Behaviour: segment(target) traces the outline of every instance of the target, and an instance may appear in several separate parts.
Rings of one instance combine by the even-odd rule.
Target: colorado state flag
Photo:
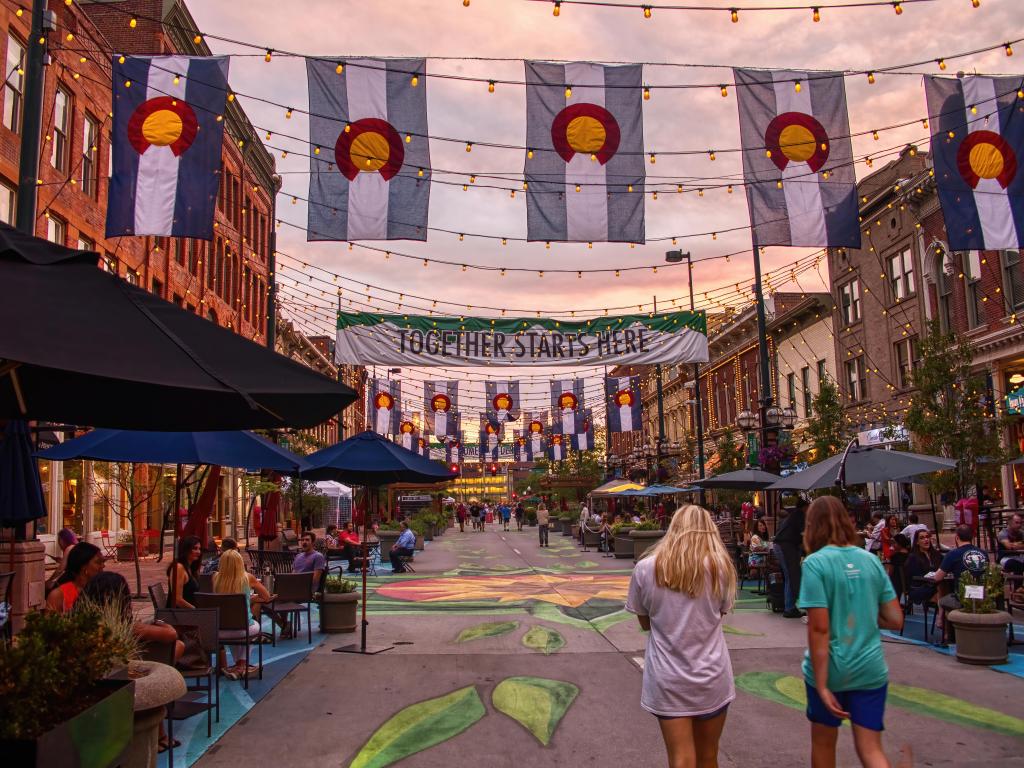
[[[640,376],[628,376],[626,377],[605,377],[605,385],[608,429],[612,432],[621,432],[640,431],[642,427],[642,407],[640,391]]]
[[[984,250],[1024,247],[1024,178],[1019,172],[1019,158],[1024,148],[1024,120],[1019,112],[1018,90],[1021,86],[1021,77],[1000,78],[969,76],[960,79],[926,76],[925,81],[928,110],[933,130],[931,144],[938,194],[946,226],[949,247],[953,250]]]
[[[147,235],[212,239],[214,214],[220,177],[223,125],[216,117],[225,113],[229,60],[225,57],[152,56],[113,57],[113,103],[112,172],[109,188],[106,236]]]

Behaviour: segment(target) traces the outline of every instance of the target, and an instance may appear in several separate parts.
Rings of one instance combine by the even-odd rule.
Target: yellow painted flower
[[[617,574],[524,574],[505,576],[468,576],[409,580],[381,586],[377,591],[379,595],[390,598],[415,602],[461,602],[493,600],[499,603],[509,603],[536,600],[567,607],[578,607],[595,598],[624,601],[628,592],[629,576]]]

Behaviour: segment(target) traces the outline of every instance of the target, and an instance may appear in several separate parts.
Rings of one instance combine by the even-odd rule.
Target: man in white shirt
[[[918,531],[924,530],[925,531],[929,530],[927,525],[920,523],[918,516],[915,512],[910,512],[908,515],[908,524],[901,532],[911,543],[911,547],[913,547],[914,537]]]

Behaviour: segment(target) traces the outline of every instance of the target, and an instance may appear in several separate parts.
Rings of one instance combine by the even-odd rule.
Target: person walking
[[[773,542],[773,551],[782,569],[784,580],[784,611],[782,615],[787,618],[801,618],[804,614],[797,606],[797,599],[800,593],[801,579],[800,561],[802,553],[802,544],[804,532],[806,511],[808,502],[801,497],[778,526]]]
[[[522,531],[525,514],[525,510],[522,502],[518,502],[515,506],[514,513],[517,529],[520,533]]]
[[[512,510],[507,501],[502,500],[498,507],[498,511],[501,517],[503,525],[503,530],[507,532],[510,530],[510,523],[512,514]]]
[[[539,547],[548,547],[549,529],[550,518],[548,510],[544,501],[540,501],[536,511],[538,528],[539,542]]]
[[[671,768],[686,766],[716,766],[719,742],[729,706],[736,696],[730,658],[722,625],[734,602],[737,579],[735,568],[708,510],[690,504],[676,511],[663,538],[641,558],[633,570],[625,610],[636,614],[641,628],[650,632],[644,659],[641,707],[658,718]]]
[[[456,508],[456,516],[458,523],[460,532],[464,532],[464,528],[467,512],[465,505],[461,501]]]
[[[809,507],[804,542],[809,555],[804,561],[798,604],[808,611],[808,647],[802,664],[807,698],[806,716],[811,723],[812,768],[834,768],[839,727],[844,719],[851,720],[855,747],[862,766],[869,768],[888,768],[890,764],[881,745],[888,676],[879,629],[901,630],[904,617],[889,578],[877,557],[858,546],[858,537],[843,502],[833,496],[818,497]]]

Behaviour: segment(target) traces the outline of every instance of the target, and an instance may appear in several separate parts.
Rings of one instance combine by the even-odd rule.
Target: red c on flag
[[[542,434],[544,430],[544,425],[539,421],[535,420],[529,423],[529,431],[534,434]]]
[[[435,394],[431,401],[431,407],[436,412],[448,412],[451,407],[451,401],[445,394]]]
[[[139,105],[130,118],[127,127],[127,136],[133,148],[141,155],[151,146],[168,146],[176,157],[180,156],[191,146],[198,132],[198,121],[192,108],[184,101],[168,96],[151,98]]]
[[[394,405],[394,399],[388,392],[381,392],[376,395],[374,402],[375,408],[391,410]]]
[[[378,118],[363,118],[349,124],[348,129],[341,132],[338,137],[335,148],[335,158],[339,171],[350,181],[354,181],[360,172],[379,172],[386,182],[398,173],[404,163],[404,147],[400,136],[393,126],[386,121]]]
[[[1017,159],[1012,147],[997,133],[985,130],[972,132],[961,144],[957,151],[957,164],[959,172],[972,189],[976,188],[981,179],[995,178],[1003,189],[1007,188],[1017,173]]]
[[[400,426],[400,430],[402,433],[409,434],[413,433],[415,430],[414,424],[410,421],[403,421]]]
[[[507,411],[512,409],[514,403],[510,395],[506,393],[500,393],[492,399],[492,404],[496,410],[503,410]]]
[[[626,390],[621,390],[616,393],[613,399],[615,403],[618,407],[631,406],[635,403],[635,397],[631,389],[624,389]]]
[[[829,138],[824,128],[816,118],[805,113],[795,112],[786,112],[775,117],[769,124],[765,133],[765,146],[771,153],[771,159],[781,172],[791,161],[807,163],[812,172],[817,172],[825,163],[829,154]]]
[[[554,148],[567,164],[578,151],[594,155],[600,164],[605,165],[617,151],[621,139],[620,129],[613,115],[603,107],[592,103],[582,103],[569,106],[557,114],[552,123],[551,135]]]
[[[558,405],[563,410],[575,410],[578,404],[578,400],[574,394],[570,392],[564,392],[559,396]]]

